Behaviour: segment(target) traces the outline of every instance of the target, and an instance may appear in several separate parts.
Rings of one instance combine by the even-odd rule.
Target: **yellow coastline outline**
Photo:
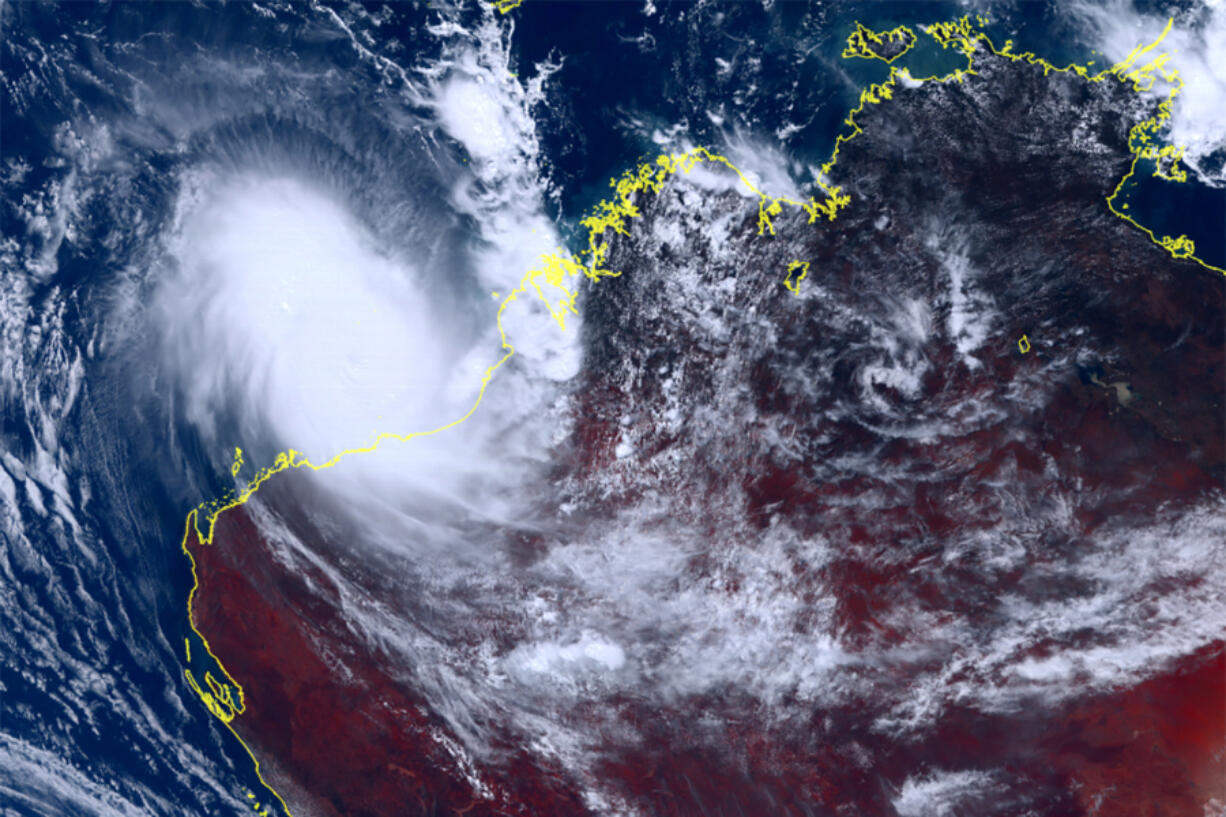
[[[283,797],[265,780],[256,756],[231,723],[247,709],[243,688],[230,674],[197,627],[192,605],[200,584],[197,563],[188,545],[193,533],[202,547],[212,545],[218,516],[247,502],[269,478],[280,472],[305,467],[318,472],[332,467],[349,455],[374,452],[386,439],[403,442],[451,430],[474,415],[497,371],[516,353],[503,325],[503,312],[522,295],[534,292],[563,331],[567,314],[577,314],[578,276],[594,281],[622,274],[606,268],[608,231],[628,236],[630,221],[642,215],[634,200],[638,193],[658,194],[671,175],[688,173],[700,162],[724,166],[758,198],[758,235],[776,235],[773,220],[787,206],[803,209],[812,225],[821,216],[832,222],[852,198],[820,176],[816,181],[824,196],[803,201],[766,195],[727,158],[700,147],[684,153],[661,155],[610,181],[613,196],[599,202],[580,224],[588,230],[587,246],[574,256],[563,251],[541,257],[542,265],[527,272],[515,289],[502,298],[495,316],[503,354],[485,370],[475,401],[459,418],[430,430],[401,434],[383,431],[368,446],[346,449],[318,464],[293,448],[276,456],[272,464],[257,471],[244,487],[195,506],[186,516],[181,548],[189,560],[193,582],[187,600],[188,624],[225,680],[220,682],[211,671],[204,671],[202,686],[191,669],[192,651],[190,638],[185,638],[185,680],[214,716],[221,720],[251,759],[257,778],[279,803],[286,815],[293,815]],[[1149,90],[1158,75],[1177,84],[1156,114],[1130,130],[1130,148],[1137,143],[1133,165],[1107,201],[1113,213],[1130,222],[1177,258],[1187,258],[1215,271],[1226,273],[1191,254],[1195,248],[1187,236],[1158,238],[1149,230],[1114,208],[1111,204],[1142,158],[1158,160],[1162,177],[1182,182],[1187,174],[1177,167],[1182,151],[1153,144],[1153,137],[1170,117],[1170,102],[1182,86],[1177,71],[1165,67],[1168,57],[1162,54],[1140,68],[1133,65],[1166,37],[1173,24],[1173,18],[1155,42],[1138,47],[1114,67],[1091,76],[1086,66],[1074,65],[1059,68],[1031,53],[1014,54],[1011,40],[998,50],[983,32],[976,29],[968,18],[921,27],[944,47],[958,47],[968,59],[967,65],[946,75],[906,79],[923,82],[961,82],[975,73],[972,62],[977,42],[983,42],[994,54],[1044,67],[1044,71],[1073,72],[1092,82],[1113,76],[1132,81],[1135,91]],[[906,70],[891,65],[889,79],[862,89],[858,103],[842,121],[850,130],[837,136],[830,159],[820,167],[826,178],[837,161],[841,146],[863,133],[855,119],[867,106],[890,100]],[[791,261],[784,284],[795,296],[808,271],[809,262]],[[243,464],[243,451],[236,447],[231,474],[236,479]],[[504,15],[523,0],[492,0]],[[252,805],[261,817],[269,817],[268,806]],[[1170,160],[1170,169],[1162,170],[1162,159]],[[791,273],[803,270],[793,282]]]
[[[189,560],[193,581],[187,602],[189,625],[224,678],[223,682],[206,670],[202,686],[189,666],[183,670],[188,684],[210,711],[224,724],[252,760],[258,780],[278,800],[287,815],[293,815],[282,796],[264,778],[255,754],[234,728],[232,721],[247,709],[243,688],[230,674],[196,624],[193,613],[194,599],[200,585],[197,564],[188,544],[194,534],[203,547],[213,544],[217,519],[222,513],[245,504],[269,478],[280,472],[305,467],[317,472],[333,467],[348,455],[373,452],[386,440],[406,441],[441,433],[462,424],[477,410],[494,375],[516,353],[503,324],[504,311],[531,288],[564,331],[566,314],[577,314],[575,303],[579,290],[567,284],[581,274],[594,281],[622,274],[604,267],[609,247],[603,236],[609,231],[629,236],[628,220],[642,216],[633,199],[639,192],[659,193],[668,178],[677,173],[687,173],[702,161],[722,165],[737,175],[738,179],[759,197],[759,234],[774,233],[771,217],[782,211],[783,203],[799,206],[810,212],[810,224],[826,209],[814,200],[804,203],[763,194],[730,160],[700,147],[687,153],[664,155],[610,181],[615,195],[599,203],[593,213],[580,222],[588,231],[588,247],[575,257],[561,251],[542,257],[542,265],[525,274],[517,287],[501,299],[496,318],[503,355],[485,370],[478,394],[466,412],[457,419],[430,430],[403,434],[388,432],[377,434],[370,445],[344,450],[317,464],[295,449],[278,454],[271,465],[259,470],[242,489],[202,503],[188,512],[180,548]],[[830,219],[850,198],[838,197],[828,210]],[[241,468],[241,449],[236,449],[232,476]],[[191,664],[191,640],[185,639],[186,663]]]
[[[797,260],[794,260],[788,264],[787,271],[787,275],[783,283],[785,287],[799,298],[800,292],[800,284],[807,276],[810,266],[810,262]],[[799,275],[793,279],[793,275],[797,269],[801,270]]]
[[[1132,90],[1138,93],[1150,91],[1159,78],[1171,84],[1171,89],[1159,104],[1157,113],[1133,126],[1129,133],[1129,149],[1133,154],[1132,165],[1105,200],[1111,212],[1148,236],[1151,241],[1169,252],[1173,258],[1190,260],[1207,269],[1226,275],[1226,269],[1215,266],[1194,255],[1195,243],[1187,236],[1159,236],[1123,211],[1128,205],[1117,207],[1115,202],[1127,182],[1134,177],[1139,162],[1152,159],[1157,165],[1153,175],[1174,182],[1187,182],[1187,172],[1178,165],[1185,149],[1173,145],[1159,146],[1155,139],[1172,115],[1172,102],[1185,86],[1179,71],[1169,66],[1170,53],[1157,54],[1143,64],[1138,64],[1165,39],[1173,27],[1174,18],[1169,18],[1161,34],[1152,43],[1139,45],[1120,62],[1097,73],[1090,73],[1091,62],[1086,65],[1073,64],[1060,68],[1030,52],[1014,53],[1011,39],[998,49],[985,32],[976,29],[967,16],[955,21],[932,24],[923,28],[945,48],[954,47],[968,57],[968,73],[973,73],[973,55],[979,42],[997,56],[1042,67],[1046,76],[1049,72],[1074,73],[1089,82],[1100,82],[1110,77],[1132,84]],[[895,78],[895,68],[891,68],[890,82]],[[979,18],[981,25],[986,23],[985,18]]]
[[[913,30],[907,26],[901,25],[893,29],[877,32],[856,21],[856,29],[848,36],[846,45],[841,55],[844,59],[855,58],[878,59],[888,64],[893,62],[911,50],[918,40]],[[899,40],[905,43],[901,51],[891,57],[886,57],[874,50],[874,46],[882,47],[893,44]]]

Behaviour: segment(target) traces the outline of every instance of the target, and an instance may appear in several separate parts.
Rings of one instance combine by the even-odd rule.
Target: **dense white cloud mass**
[[[233,408],[246,434],[269,438],[321,461],[348,447],[369,444],[378,431],[415,429],[431,422],[449,357],[421,282],[421,273],[383,252],[349,212],[302,182],[289,179],[245,178],[214,181],[195,197],[190,190],[180,203],[181,230],[170,243],[176,269],[161,284],[159,303],[168,340],[165,350],[183,379],[190,419],[210,431],[215,418]]]

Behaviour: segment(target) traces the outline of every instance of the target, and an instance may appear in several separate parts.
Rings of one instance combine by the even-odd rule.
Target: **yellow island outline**
[[[904,25],[888,30],[878,32],[868,28],[857,21],[856,28],[847,38],[847,44],[840,56],[845,59],[852,58],[878,59],[888,64],[893,62],[909,51],[916,43],[918,39],[913,30]],[[902,50],[890,57],[885,57],[878,49],[897,43],[904,43]]]
[[[1045,72],[1072,72],[1094,83],[1112,76],[1131,83],[1137,92],[1148,90],[1159,76],[1174,86],[1156,115],[1131,128],[1129,146],[1135,156],[1131,168],[1106,200],[1111,211],[1147,234],[1174,257],[1192,260],[1207,268],[1226,273],[1194,256],[1194,244],[1185,236],[1160,238],[1112,205],[1142,158],[1158,161],[1156,174],[1175,181],[1186,181],[1186,172],[1177,167],[1182,151],[1170,146],[1158,147],[1153,139],[1170,117],[1170,103],[1184,85],[1176,70],[1167,67],[1168,55],[1159,55],[1140,67],[1137,62],[1155,48],[1171,31],[1173,18],[1154,42],[1136,47],[1122,62],[1091,76],[1087,67],[1075,64],[1060,68],[1030,53],[1013,53],[1011,40],[999,49],[966,17],[921,28],[943,46],[957,48],[967,57],[967,65],[942,76],[919,78],[891,65],[888,79],[862,89],[857,103],[843,120],[850,130],[837,136],[830,159],[822,165],[817,184],[824,196],[803,201],[767,195],[727,158],[700,147],[684,153],[661,155],[609,181],[614,192],[579,223],[587,230],[587,245],[576,256],[559,251],[542,257],[542,265],[528,271],[513,290],[500,298],[496,321],[503,354],[483,372],[480,388],[471,406],[459,418],[430,430],[406,433],[381,432],[366,446],[346,449],[317,464],[294,448],[277,455],[271,465],[258,470],[245,486],[200,504],[187,513],[181,547],[190,562],[193,584],[186,603],[190,627],[224,678],[224,682],[206,670],[201,684],[192,671],[191,639],[185,637],[185,680],[210,711],[227,727],[253,762],[255,774],[288,815],[292,814],[283,797],[264,779],[257,757],[231,724],[246,708],[243,688],[226,669],[196,625],[192,610],[199,583],[197,563],[188,545],[193,533],[203,546],[213,543],[217,518],[226,511],[245,504],[275,474],[298,467],[319,471],[331,468],[347,456],[373,452],[386,440],[406,441],[449,431],[474,415],[496,373],[515,353],[502,322],[505,310],[521,296],[533,291],[564,331],[567,314],[576,314],[579,275],[594,281],[622,274],[607,268],[608,232],[629,236],[630,221],[642,215],[634,200],[641,193],[658,194],[671,175],[688,173],[700,163],[724,166],[758,199],[758,235],[776,235],[773,220],[786,206],[800,208],[814,224],[821,215],[833,221],[852,197],[827,181],[843,145],[863,133],[855,119],[866,107],[890,100],[902,79],[914,82],[961,82],[976,73],[972,64],[979,43],[996,55],[1042,67]],[[788,266],[784,287],[798,296],[810,262],[794,260]],[[896,37],[912,31],[904,25],[880,35],[858,25],[856,34]],[[230,475],[237,478],[244,463],[242,449],[236,448]],[[493,0],[503,14],[519,4],[513,0]],[[270,814],[268,806],[255,802],[251,808],[263,817]]]
[[[800,296],[800,286],[802,282],[807,276],[810,266],[810,262],[798,260],[794,260],[788,263],[787,271],[787,275],[784,281],[784,286],[796,296]],[[799,270],[799,274],[793,277],[797,270]]]

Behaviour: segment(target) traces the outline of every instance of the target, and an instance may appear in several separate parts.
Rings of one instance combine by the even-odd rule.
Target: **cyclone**
[[[1222,812],[1226,660],[1226,286],[1218,113],[1217,6],[868,4],[552,4],[510,3],[4,7],[3,285],[0,289],[0,576],[0,793],[6,814],[513,815],[1216,815]]]
[[[187,414],[201,424],[226,413],[228,402],[241,395],[239,439],[273,439],[273,448],[288,448],[290,441],[323,460],[379,427],[425,426],[424,407],[437,398],[441,376],[449,361],[441,346],[441,329],[429,324],[431,306],[421,294],[420,272],[384,260],[348,216],[318,194],[290,180],[243,181],[213,194],[183,216],[183,234],[172,251],[179,269],[177,281],[166,275],[156,296],[167,328],[168,367],[183,376]]]

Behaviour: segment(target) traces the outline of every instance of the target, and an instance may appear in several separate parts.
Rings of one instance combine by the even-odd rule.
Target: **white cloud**
[[[1226,7],[1220,2],[1209,2],[1177,15],[1171,32],[1152,54],[1170,53],[1170,65],[1178,70],[1185,85],[1175,100],[1169,141],[1186,148],[1185,163],[1196,170],[1204,169],[1201,178],[1218,186],[1226,184],[1226,170],[1219,166],[1211,170],[1204,161],[1212,152],[1226,150]],[[1167,17],[1140,12],[1130,0],[1112,0],[1108,2],[1074,2],[1060,7],[1086,34],[1089,43],[1114,62],[1121,60],[1139,45],[1151,43],[1164,30]],[[1170,87],[1158,82],[1154,91],[1166,95]]]
[[[186,189],[177,218],[182,228],[169,244],[175,267],[160,282],[157,306],[171,368],[180,376],[190,418],[215,440],[217,419],[235,406],[246,436],[276,441],[279,448],[295,447],[319,463],[346,448],[371,444],[377,431],[410,431],[437,421],[437,399],[450,357],[419,271],[385,253],[349,212],[303,182],[282,178],[207,179],[200,189]]]
[[[938,771],[928,775],[907,778],[899,795],[894,799],[894,806],[900,817],[954,817],[965,812],[961,807],[966,800],[980,798],[990,794],[996,785],[987,773],[976,771],[964,771],[952,772]]]

